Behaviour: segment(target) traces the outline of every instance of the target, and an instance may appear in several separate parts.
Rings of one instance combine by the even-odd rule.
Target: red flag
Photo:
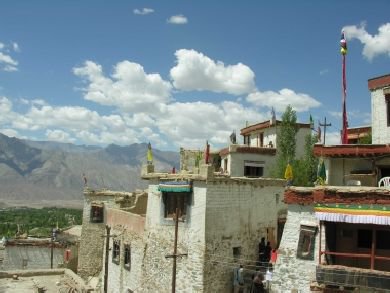
[[[205,164],[208,164],[209,162],[210,150],[210,146],[207,140],[206,142],[205,152],[204,154]]]
[[[346,59],[345,59],[347,51],[347,44],[345,39],[344,32],[342,32],[340,44],[341,44],[342,64],[342,85],[343,89],[342,106],[342,115],[343,123],[341,135],[341,143],[344,144],[348,144],[348,129],[347,131],[348,125],[347,119],[346,104]]]

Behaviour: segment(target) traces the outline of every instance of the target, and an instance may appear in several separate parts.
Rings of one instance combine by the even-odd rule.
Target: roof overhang
[[[333,145],[325,145],[327,146],[316,144],[313,150],[314,155],[320,157],[338,157],[343,158],[347,157],[351,158],[370,157],[376,157],[386,155],[390,155],[390,144],[355,144]]]

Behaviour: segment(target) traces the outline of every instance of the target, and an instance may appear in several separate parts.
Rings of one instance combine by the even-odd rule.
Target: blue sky
[[[247,123],[256,123],[270,118],[271,107],[275,108],[279,119],[288,103],[296,110],[300,122],[308,122],[310,113],[316,122],[325,118],[333,125],[327,129],[327,143],[338,143],[341,125],[341,73],[340,34],[344,27],[348,43],[347,68],[347,108],[349,125],[353,127],[371,124],[370,95],[367,86],[368,79],[390,73],[390,21],[388,15],[390,4],[387,0],[365,1],[185,1],[32,1],[6,0],[1,2],[0,17],[0,131],[6,135],[37,140],[50,140],[83,144],[105,145],[112,143],[123,145],[150,141],[156,148],[176,150],[180,147],[203,148],[206,139],[216,148],[225,145],[232,130],[238,131]]]

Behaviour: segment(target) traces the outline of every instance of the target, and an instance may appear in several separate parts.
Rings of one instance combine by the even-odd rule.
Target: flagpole
[[[344,144],[348,144],[348,129],[347,131],[348,124],[346,108],[346,62],[347,46],[345,38],[344,32],[342,32],[341,39],[340,43],[341,43],[342,65],[342,118],[342,124],[341,143]]]

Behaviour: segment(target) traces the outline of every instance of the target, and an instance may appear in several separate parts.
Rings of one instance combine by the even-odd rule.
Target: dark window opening
[[[91,207],[90,216],[90,221],[93,223],[103,223],[103,218],[104,220],[103,213],[103,206],[96,206],[92,205]]]
[[[386,106],[387,122],[387,126],[390,126],[390,94],[386,94],[385,96]]]
[[[244,144],[248,145],[249,146],[250,146],[250,142],[251,140],[249,134],[248,136],[244,136]]]
[[[233,247],[233,257],[235,260],[239,260],[241,256],[241,247]]]
[[[260,133],[259,137],[260,143],[260,147],[263,147],[264,145],[264,133]]]
[[[372,238],[372,230],[364,229],[359,229],[358,232],[358,241],[357,246],[360,248],[371,248]]]
[[[263,176],[264,168],[265,167],[244,166],[244,176],[249,177],[259,177]]]
[[[376,233],[376,248],[379,249],[383,249],[390,250],[390,231],[388,230],[377,230]]]
[[[130,245],[126,244],[125,246],[124,244],[124,265],[125,269],[130,270],[131,266],[131,249]]]
[[[186,217],[187,213],[187,208],[190,203],[190,193],[188,192],[164,192],[163,194],[164,206],[164,217],[167,218],[173,218],[175,217],[176,209],[178,209],[179,216],[179,220],[180,219],[184,221]]]
[[[112,258],[112,262],[118,264],[119,264],[120,260],[120,241],[118,240],[113,240]]]

